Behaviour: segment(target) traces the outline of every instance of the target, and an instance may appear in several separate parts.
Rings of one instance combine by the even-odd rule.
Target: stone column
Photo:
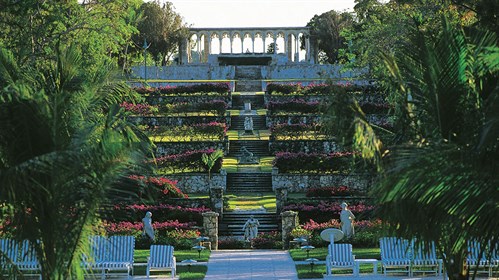
[[[291,231],[299,225],[298,220],[297,212],[291,211],[286,211],[281,213],[282,221],[282,233],[283,249],[288,249],[289,247],[289,243],[290,235]]]
[[[208,61],[208,57],[211,52],[211,42],[212,40],[210,35],[209,37],[205,35],[204,38],[204,61],[202,62],[206,62]]]
[[[300,38],[299,34],[300,36],[299,32],[296,37],[295,44],[295,63],[298,63],[299,61],[299,50],[300,46],[299,48],[300,42]]]
[[[287,48],[286,52],[287,52],[288,61],[292,61],[292,34],[288,34],[287,36],[286,45],[287,43]]]
[[[308,34],[305,38],[305,42],[306,52],[305,60],[306,62],[310,62],[310,57],[311,59],[310,52],[310,37]]]
[[[198,34],[197,43],[197,47],[199,61],[197,62],[200,63],[202,62],[201,44],[202,42],[201,38],[201,34]]]
[[[223,215],[223,187],[222,187],[216,186],[218,187],[211,187],[210,190],[210,199],[212,210],[217,213],[222,217]]]
[[[275,189],[276,199],[276,214],[279,215],[280,215],[287,200],[288,190],[286,187],[283,187],[281,186]]]
[[[214,212],[204,212],[206,213],[202,213],[203,219],[203,228],[206,235],[210,240],[212,250],[218,250],[218,220],[219,214]]]
[[[223,39],[221,35],[219,34],[218,33],[219,48],[219,54],[223,53],[222,52],[222,39]]]
[[[273,39],[274,49],[274,54],[278,53],[277,52],[276,37],[274,34],[272,38]]]
[[[257,36],[253,33],[252,35],[251,33],[252,44],[251,42],[252,46],[252,51],[251,51],[254,55],[255,51],[255,36]]]

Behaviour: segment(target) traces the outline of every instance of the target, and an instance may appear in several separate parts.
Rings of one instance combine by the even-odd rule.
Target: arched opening
[[[243,42],[243,49],[244,53],[254,53],[254,47],[252,37],[252,35],[248,33],[246,33],[245,35],[244,33],[244,38],[242,44]]]
[[[221,43],[222,41],[220,53],[226,54],[230,54],[231,52],[231,44],[230,35],[227,33],[223,33]]]
[[[254,53],[264,53],[265,51],[264,41],[261,33],[257,33],[255,34],[254,45]]]

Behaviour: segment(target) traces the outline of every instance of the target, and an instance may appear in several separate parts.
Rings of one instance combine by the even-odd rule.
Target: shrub
[[[291,139],[306,135],[316,134],[320,134],[321,126],[316,124],[305,124],[301,123],[297,124],[291,124],[283,123],[281,124],[277,124],[270,127],[270,131],[272,136],[276,138],[280,138],[282,137],[287,138],[291,138]]]
[[[223,140],[226,134],[227,128],[226,123],[214,122],[209,123],[200,123],[188,125],[178,126],[173,125],[171,126],[165,126],[148,128],[146,131],[147,135],[150,136],[160,138],[159,141],[165,141],[169,142],[173,136],[177,140],[198,140],[202,141],[210,139],[211,140]],[[162,138],[166,138],[163,140]]]
[[[208,172],[207,166],[203,163],[202,158],[202,154],[207,154],[209,155],[216,151],[213,149],[208,149],[206,150],[197,150],[185,152],[180,154],[176,154],[164,156],[157,159],[156,162],[158,168],[162,169],[168,172],[187,172],[185,171],[194,172]],[[219,172],[222,166],[223,158],[219,158],[216,162],[211,171],[213,173]]]
[[[153,213],[153,221],[161,222],[177,220],[181,223],[191,222],[195,222],[199,225],[202,225],[203,220],[202,213],[211,211],[211,209],[204,206],[198,207],[183,207],[179,205],[161,204],[152,205],[138,204],[118,204],[113,207],[113,211],[109,215],[114,222],[127,221],[141,221],[145,214],[145,213],[149,211]]]
[[[181,191],[177,186],[177,181],[173,181],[168,179],[164,177],[152,177],[133,175],[129,177],[137,183],[137,194],[139,198],[149,201],[159,203],[164,202],[165,199],[170,198],[188,198],[188,196]]]
[[[153,106],[146,103],[140,104],[135,104],[124,101],[120,105],[120,107],[124,109],[125,111],[130,112],[133,114],[144,116],[151,115],[158,113],[158,108],[157,106]]]
[[[301,99],[297,100],[279,102],[271,101],[267,104],[267,108],[270,112],[270,114],[276,114],[280,112],[298,112],[307,114],[310,113],[320,113],[320,103],[316,101],[308,102]]]
[[[391,107],[388,103],[380,103],[366,102],[362,102],[359,104],[362,110],[365,114],[387,114]]]
[[[352,163],[354,153],[350,152],[336,152],[328,154],[314,153],[306,153],[300,152],[296,153],[290,152],[277,152],[273,162],[273,166],[279,169],[279,172],[284,173],[320,173],[343,172],[349,170]]]
[[[323,197],[348,196],[357,195],[360,193],[357,191],[353,190],[346,186],[331,186],[331,187],[309,188],[306,192],[306,197]]]
[[[285,94],[289,94],[293,93],[298,92],[300,86],[297,84],[285,84],[273,83],[269,83],[266,88],[267,92],[271,94],[278,93]]]
[[[220,238],[218,242],[218,248],[221,249],[240,249],[244,248],[245,244],[245,243],[243,240],[232,237],[228,237],[226,238]]]
[[[319,223],[330,221],[332,219],[338,219],[341,211],[341,207],[338,202],[324,201],[319,201],[318,203],[312,204],[304,204],[300,203],[294,204],[290,204],[283,207],[285,211],[291,210],[292,211],[298,212],[299,220],[302,221],[306,221],[313,220]],[[372,215],[373,209],[374,211],[374,206],[364,204],[361,202],[356,204],[352,204],[348,207],[354,214],[358,219],[369,219]]]
[[[137,93],[141,94],[156,95],[165,95],[186,94],[209,93],[221,93],[221,94],[230,92],[230,85],[227,83],[202,83],[204,84],[199,84],[176,86],[166,86],[155,88],[151,88],[135,87],[134,89]]]
[[[257,237],[252,240],[253,247],[259,249],[282,249],[282,235],[280,232],[274,231],[273,232],[267,233],[259,233]]]

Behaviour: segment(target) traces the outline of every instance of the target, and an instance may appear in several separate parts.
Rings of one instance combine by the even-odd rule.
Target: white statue
[[[154,230],[152,226],[152,214],[151,212],[147,212],[145,216],[142,220],[143,224],[143,231],[142,235],[145,236],[149,237],[150,241],[152,241],[152,243],[155,239],[155,235]]]
[[[253,122],[252,117],[245,117],[244,126],[245,131],[253,131]]]
[[[342,211],[341,209],[340,217],[341,225],[341,229],[346,237],[352,237],[354,234],[354,230],[353,221],[355,217],[352,212],[348,209],[347,208],[348,204],[344,202],[341,205]]]
[[[246,222],[243,227],[244,235],[245,240],[249,241],[250,240],[257,237],[258,233],[258,226],[260,226],[259,222],[257,219],[256,220],[252,214],[249,219]]]

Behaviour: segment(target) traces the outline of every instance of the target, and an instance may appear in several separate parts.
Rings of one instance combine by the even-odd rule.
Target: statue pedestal
[[[254,134],[253,130],[245,130],[243,135],[254,135]]]

